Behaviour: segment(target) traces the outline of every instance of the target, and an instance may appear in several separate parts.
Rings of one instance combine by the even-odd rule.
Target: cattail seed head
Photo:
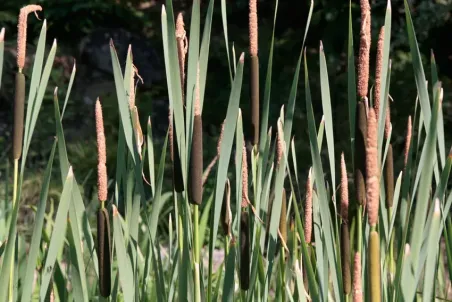
[[[102,108],[98,97],[96,101],[95,109],[96,127],[97,142],[98,160],[98,197],[99,201],[103,202],[107,200],[107,180],[106,157],[106,149],[105,134],[104,130]]]
[[[34,12],[41,11],[42,7],[39,5],[28,5],[20,9],[18,24],[17,53],[17,65],[20,73],[24,67],[25,63],[26,53],[27,28],[27,18],[29,13]]]
[[[240,253],[241,251],[240,260],[240,286],[242,290],[249,290],[250,264],[250,249],[249,226],[249,216],[248,212],[244,211],[245,212],[241,212],[240,227]]]
[[[341,254],[342,272],[344,288],[344,295],[348,295],[351,291],[352,284],[351,284],[350,259],[350,236],[348,226],[345,222],[341,224]]]
[[[409,152],[411,142],[412,134],[412,125],[411,116],[408,117],[407,127],[407,131],[405,140],[404,157],[404,170],[406,167],[408,162]]]
[[[353,269],[353,301],[356,302],[362,302],[363,300],[362,288],[361,275],[361,257],[359,252],[356,252],[354,256]]]
[[[98,242],[98,255],[99,277],[99,284],[100,292],[103,297],[107,297],[110,296],[111,286],[111,252],[110,229],[109,215],[106,208],[100,208],[98,211],[98,215],[97,220],[98,226],[97,230],[98,230],[97,238]]]
[[[230,193],[231,195],[230,183],[229,179],[226,180],[224,196],[222,205],[221,214],[221,222],[223,230],[224,235],[226,236],[230,236],[231,232],[232,212],[231,213],[230,200]]]
[[[202,121],[200,114],[194,116],[193,125],[193,134],[190,157],[190,191],[191,195],[189,201],[194,204],[201,205],[202,201],[202,185],[203,163],[203,144]]]
[[[344,157],[344,153],[342,153],[341,156],[341,208],[340,206],[342,219],[346,222],[348,222],[348,215],[349,199],[348,184],[348,180],[346,166]]]
[[[313,199],[312,185],[311,178],[312,168],[310,168],[308,175],[306,186],[306,191],[305,212],[305,227],[304,232],[305,240],[307,244],[311,243],[312,239],[312,197]]]
[[[245,144],[245,142],[243,142],[242,159],[242,200],[241,204],[242,208],[243,208],[247,206],[249,202],[248,195],[248,173],[247,156]]]
[[[16,161],[21,157],[23,140],[24,124],[24,118],[25,96],[25,77],[23,73],[17,71],[15,79],[15,91],[14,110],[13,147],[13,156]]]
[[[379,172],[378,161],[377,138],[377,125],[374,108],[370,108],[369,111],[367,129],[366,152],[366,169],[367,179],[366,183],[367,189],[366,195],[368,212],[369,224],[372,226],[376,226],[378,219],[379,195]]]
[[[369,0],[360,0],[361,12],[361,18],[360,41],[358,63],[358,95],[361,99],[367,96],[369,76],[369,59],[371,40],[371,17]]]
[[[365,184],[366,176],[366,151],[367,123],[367,119],[366,106],[365,102],[361,101],[357,104],[356,113],[355,136],[355,150],[354,155],[355,169],[354,178],[356,198],[358,204],[365,206],[366,204],[366,182]]]
[[[380,107],[381,87],[382,68],[383,62],[383,55],[384,33],[384,25],[380,30],[377,47],[376,68],[375,84],[374,89],[374,105],[377,121],[378,119],[379,111]]]
[[[370,263],[369,267],[370,285],[370,291],[371,301],[374,302],[381,301],[381,283],[380,260],[380,245],[379,236],[376,231],[371,231],[369,238],[369,259]]]
[[[258,50],[258,28],[257,7],[257,0],[250,0],[249,3],[249,24],[250,54],[252,56],[257,56]]]

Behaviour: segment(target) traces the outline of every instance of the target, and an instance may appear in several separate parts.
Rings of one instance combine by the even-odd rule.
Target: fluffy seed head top
[[[257,0],[250,0],[249,3],[249,24],[250,54],[252,56],[257,56],[258,52],[258,29],[257,8]]]
[[[406,168],[408,161],[409,151],[411,142],[412,132],[412,125],[411,116],[409,116],[408,119],[407,126],[407,130],[405,142],[404,155],[404,168]]]
[[[103,202],[107,200],[107,180],[106,157],[106,150],[105,135],[103,121],[102,108],[99,99],[97,99],[95,107],[96,129],[97,140],[98,160],[98,197],[99,201]]]
[[[371,40],[371,18],[369,0],[360,0],[361,12],[361,18],[360,41],[358,63],[358,95],[362,98],[367,96],[369,75],[369,59]]]
[[[249,202],[248,195],[248,173],[247,156],[246,152],[245,141],[243,142],[242,159],[242,200],[241,204],[242,208],[246,207],[247,206]]]
[[[348,180],[346,166],[344,157],[344,153],[342,153],[341,156],[341,209],[341,213],[342,219],[346,222],[348,222],[348,213],[349,199],[348,184]]]
[[[356,252],[354,256],[353,269],[353,301],[355,302],[359,302],[363,301],[362,287],[361,280],[361,260],[360,253]]]
[[[17,66],[21,72],[24,67],[25,63],[26,51],[27,27],[27,18],[29,13],[34,12],[41,11],[42,7],[39,5],[28,5],[20,9],[18,25],[18,29],[17,52]]]
[[[306,243],[311,243],[312,239],[312,196],[313,198],[312,191],[312,185],[311,178],[312,168],[310,168],[308,175],[306,186],[306,191],[305,212],[305,239]]]
[[[374,109],[370,107],[369,111],[368,118],[366,146],[366,174],[367,178],[366,185],[367,192],[366,193],[366,198],[367,202],[369,223],[372,226],[376,226],[378,219],[379,193],[379,171],[378,162],[377,139],[377,125],[375,113]]]
[[[381,83],[383,58],[383,54],[384,32],[384,27],[381,27],[379,35],[377,47],[376,68],[375,84],[374,91],[374,106],[377,119],[378,120],[379,111],[380,105],[381,87]]]
[[[176,24],[176,35],[178,54],[180,74],[181,85],[182,89],[182,96],[183,94],[185,78],[185,61],[188,48],[188,40],[186,36],[185,26],[182,13],[179,13],[177,17]]]

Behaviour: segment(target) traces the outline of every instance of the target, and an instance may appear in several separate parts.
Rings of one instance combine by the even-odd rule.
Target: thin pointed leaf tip
[[[100,202],[105,202],[107,199],[107,179],[106,156],[106,151],[105,134],[104,130],[102,108],[98,97],[95,107],[96,129],[97,140],[98,162],[98,198]]]
[[[18,24],[17,52],[17,65],[20,72],[24,68],[26,55],[26,51],[27,29],[27,22],[28,14],[32,12],[42,11],[42,7],[39,5],[28,5],[20,9]]]

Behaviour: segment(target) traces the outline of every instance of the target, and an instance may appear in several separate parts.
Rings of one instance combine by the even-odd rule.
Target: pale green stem
[[[11,261],[10,272],[10,276],[9,297],[9,301],[13,301],[14,289],[14,272],[15,256],[14,258],[15,252],[15,244],[13,244],[13,249]],[[18,159],[14,159],[14,181],[13,192],[12,209],[14,209],[17,197],[18,185]]]
[[[201,302],[200,287],[199,265],[200,261],[199,248],[199,210],[198,205],[194,205],[194,219],[193,223],[194,233],[194,241],[193,245],[194,251],[195,281],[195,302]]]

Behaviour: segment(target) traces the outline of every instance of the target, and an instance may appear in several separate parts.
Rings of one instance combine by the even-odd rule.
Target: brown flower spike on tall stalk
[[[190,188],[191,198],[189,199],[190,203],[200,205],[202,202],[202,185],[203,163],[203,143],[202,122],[200,104],[199,79],[199,65],[198,67],[196,88],[195,91],[194,113],[193,136],[190,157]]]
[[[259,141],[259,125],[260,121],[259,114],[259,70],[258,45],[258,28],[257,5],[257,0],[249,0],[249,31],[251,64],[251,106],[252,128],[252,139],[251,141],[253,145],[257,145]]]
[[[14,170],[14,177],[12,206],[15,206],[18,195],[18,172],[19,160],[21,156],[22,150],[24,126],[25,89],[25,77],[22,72],[25,65],[27,32],[27,20],[28,14],[32,12],[41,11],[42,7],[38,5],[28,5],[20,9],[18,21],[17,48],[17,63],[18,71],[16,72],[15,83],[14,117],[13,136],[13,148]],[[9,294],[10,300],[13,300],[14,290],[14,256],[11,260],[9,284]],[[4,30],[2,30],[1,39],[2,41],[4,38]],[[43,26],[44,28],[46,25],[45,20]],[[13,246],[13,255],[15,249]]]
[[[354,176],[356,199],[359,205],[361,205],[365,207],[366,203],[366,148],[367,126],[367,112],[365,101],[361,101],[357,104],[356,111],[355,136],[355,146],[354,159],[355,167]]]
[[[310,168],[306,184],[306,191],[305,212],[305,226],[304,233],[306,244],[310,244],[312,240],[312,199],[313,197],[311,176],[312,170],[312,168]]]
[[[103,297],[107,297],[110,295],[111,285],[111,253],[110,230],[109,215],[107,210],[105,207],[105,202],[107,199],[107,180],[106,157],[106,148],[105,135],[103,121],[102,108],[99,99],[97,99],[95,107],[96,129],[98,160],[98,198],[100,205],[97,218],[98,232],[97,236],[98,242],[98,255],[99,277],[99,284],[100,292]]]
[[[342,153],[341,156],[341,206],[340,208],[342,220],[341,229],[341,252],[342,274],[344,287],[343,289],[345,295],[349,295],[351,291],[351,285],[350,262],[350,237],[348,225],[348,207],[349,203],[348,186],[348,180],[346,166],[345,162],[344,153]]]
[[[379,236],[376,227],[378,220],[379,196],[379,172],[378,161],[377,138],[377,123],[374,109],[370,107],[368,116],[366,156],[367,184],[367,198],[368,218],[371,229],[369,237],[369,254],[370,266],[369,264],[371,301],[381,301],[380,282],[380,255]]]
[[[360,0],[361,12],[360,44],[359,48],[358,67],[358,95],[361,99],[367,96],[369,76],[369,60],[371,40],[371,17],[369,0]]]

